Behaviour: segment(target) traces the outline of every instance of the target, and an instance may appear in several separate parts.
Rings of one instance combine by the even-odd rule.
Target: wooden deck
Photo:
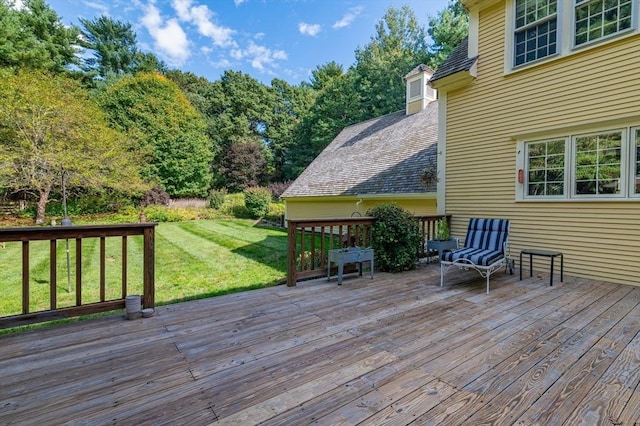
[[[85,321],[0,338],[0,424],[128,424],[240,425],[359,424],[415,424],[640,425],[640,288],[566,277],[549,288],[549,276],[541,273],[527,280],[499,273],[493,278],[491,294],[485,295],[484,282],[475,272],[452,273],[444,289],[439,287],[439,267],[425,264],[416,271],[394,275],[378,273],[374,279],[347,277],[342,287],[324,280],[306,282],[294,288],[283,286],[161,307],[153,318],[127,321],[118,316]]]

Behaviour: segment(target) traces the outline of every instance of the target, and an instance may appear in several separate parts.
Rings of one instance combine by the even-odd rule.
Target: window
[[[632,0],[576,0],[575,11],[575,44],[576,46],[602,38],[631,28],[632,24]]]
[[[629,128],[614,129],[545,140],[522,142],[524,149],[518,151],[525,153],[519,163],[524,170],[525,181],[517,189],[519,199],[573,199],[636,198],[640,197],[640,127]]]
[[[565,139],[560,140],[555,140],[531,143],[527,145],[528,166],[528,187],[527,194],[531,196],[553,196],[564,195],[565,181],[564,175],[565,165]]]
[[[634,132],[635,133],[634,138],[634,143],[632,143],[632,152],[633,162],[635,166],[633,168],[634,172],[633,173],[634,179],[632,182],[633,189],[632,190],[632,194],[640,195],[640,129],[636,128]]]
[[[556,53],[557,49],[557,0],[516,0],[515,23],[514,65],[518,66]]]
[[[620,185],[622,161],[622,132],[607,133],[575,137],[575,187],[574,194],[579,195],[621,194],[621,189]]]
[[[409,93],[410,91],[409,97],[412,98],[418,97],[422,95],[422,90],[421,92],[422,84],[422,80],[414,80],[416,81],[411,81],[409,84]]]
[[[506,17],[505,21],[506,29],[504,72],[508,73],[557,58],[574,54],[604,43],[640,34],[640,0],[510,0],[505,2]]]

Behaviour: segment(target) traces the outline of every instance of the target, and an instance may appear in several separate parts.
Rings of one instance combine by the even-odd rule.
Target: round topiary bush
[[[414,269],[418,250],[421,240],[418,223],[411,213],[395,205],[383,204],[368,210],[367,215],[376,218],[372,230],[371,245],[374,250],[376,266],[382,271],[393,272],[399,272]]]

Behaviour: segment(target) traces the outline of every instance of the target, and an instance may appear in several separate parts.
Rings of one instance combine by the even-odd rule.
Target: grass
[[[282,229],[258,226],[255,221],[242,219],[207,220],[161,223],[156,229],[155,245],[156,249],[155,277],[157,305],[207,297],[283,283],[286,277],[287,233]],[[7,243],[0,253],[0,317],[21,313],[21,242]],[[49,309],[49,241],[30,243],[30,311]],[[99,300],[99,239],[84,239],[82,244],[83,304]],[[69,240],[71,292],[67,292],[66,241],[58,241],[57,300],[58,308],[75,304],[75,240]],[[121,289],[121,243],[119,238],[106,238],[106,267],[107,299],[119,298]],[[142,294],[142,237],[129,237],[128,242],[128,294]]]

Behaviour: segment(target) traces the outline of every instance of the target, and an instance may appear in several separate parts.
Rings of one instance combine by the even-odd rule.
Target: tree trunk
[[[51,185],[49,185],[43,189],[39,191],[39,197],[37,205],[36,225],[43,224],[45,220],[45,212],[46,206],[48,202],[51,189]]]

